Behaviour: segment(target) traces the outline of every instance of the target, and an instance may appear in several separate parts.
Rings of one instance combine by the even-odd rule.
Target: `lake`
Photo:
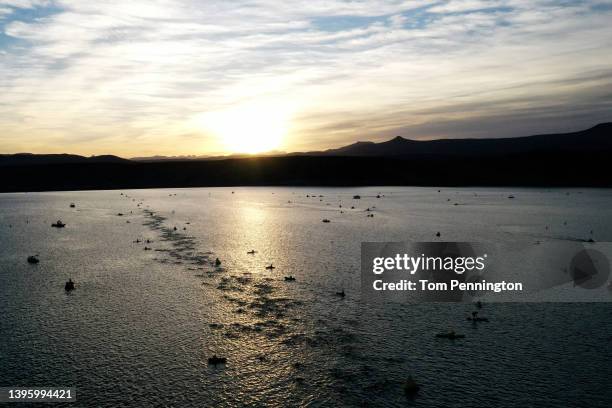
[[[536,407],[569,406],[609,407],[612,403],[612,308],[609,303],[489,303],[482,310],[492,321],[486,325],[472,325],[464,320],[474,306],[460,303],[370,304],[360,298],[360,243],[366,241],[469,241],[494,242],[586,240],[612,241],[612,189],[439,188],[378,187],[358,188],[248,188],[238,187],[1,194],[0,199],[0,386],[76,386],[78,401],[70,406],[303,406]],[[422,386],[416,399],[405,396],[402,385],[410,375]],[[452,328],[467,335],[460,341],[439,341],[434,334]],[[207,359],[215,354],[229,358],[226,365],[210,366]],[[77,289],[67,295],[63,285],[71,277]],[[40,264],[28,264],[26,258],[38,254]],[[65,228],[50,227],[58,218],[67,224]],[[335,295],[344,289],[345,298]],[[296,281],[283,280],[291,274]]]

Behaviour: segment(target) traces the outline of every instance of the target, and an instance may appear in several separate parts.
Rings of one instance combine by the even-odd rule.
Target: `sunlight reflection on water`
[[[471,305],[420,304],[412,305],[390,304],[376,308],[361,302],[359,292],[359,248],[362,241],[429,241],[441,230],[444,240],[498,242],[517,240],[549,240],[588,236],[592,228],[598,240],[612,240],[612,193],[608,190],[567,191],[510,190],[517,198],[509,201],[507,189],[441,189],[384,187],[352,189],[314,188],[230,188],[116,191],[7,194],[0,196],[0,260],[0,301],[3,317],[0,323],[0,385],[61,385],[78,387],[78,406],[156,405],[167,404],[186,406],[302,405],[459,406],[608,406],[612,398],[607,384],[612,373],[612,358],[607,346],[612,337],[610,304],[493,304],[485,306],[492,323],[476,327],[464,322]],[[416,401],[407,400],[402,387],[410,374],[423,386]],[[451,327],[468,335],[460,342],[437,341],[433,335]],[[229,358],[226,365],[210,366],[207,359],[215,354]],[[62,286],[71,277],[78,288],[67,296]],[[59,217],[68,225],[63,230],[49,227]],[[36,253],[42,262],[34,266],[24,261]],[[343,299],[334,294],[343,288],[348,295]],[[291,274],[296,281],[283,280]]]

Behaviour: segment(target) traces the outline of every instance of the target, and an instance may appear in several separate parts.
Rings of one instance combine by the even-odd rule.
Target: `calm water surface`
[[[492,321],[486,326],[471,326],[464,318],[474,307],[466,304],[372,305],[360,302],[360,242],[365,241],[431,241],[438,230],[446,241],[510,242],[594,239],[612,242],[612,190],[449,189],[387,188],[215,188],[9,194],[0,195],[0,386],[77,386],[77,406],[292,406],[549,407],[574,406],[607,407],[612,406],[612,308],[609,303],[486,304],[485,311]],[[417,399],[406,399],[402,387],[410,374],[423,386]],[[463,341],[450,342],[434,340],[435,333],[451,328],[468,335]],[[229,357],[227,366],[210,367],[206,360],[213,354]],[[69,277],[77,283],[77,290],[67,295],[62,286]],[[37,253],[41,261],[38,265],[27,264],[26,257]],[[58,218],[68,224],[63,230],[49,227]],[[342,299],[334,294],[343,288],[348,295]],[[284,282],[284,275],[294,275],[296,282]],[[212,263],[217,256],[223,262],[219,268]],[[373,210],[374,218],[366,217],[366,208]],[[271,262],[277,269],[265,270]]]

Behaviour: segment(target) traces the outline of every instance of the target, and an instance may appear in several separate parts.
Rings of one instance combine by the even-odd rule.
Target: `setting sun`
[[[287,132],[288,120],[288,113],[286,109],[269,105],[253,104],[255,105],[241,106],[227,110],[208,114],[203,118],[204,126],[217,137],[226,150],[233,153],[248,153],[252,154],[266,152],[280,147]]]

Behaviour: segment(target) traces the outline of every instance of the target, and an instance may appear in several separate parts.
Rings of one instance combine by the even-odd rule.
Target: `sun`
[[[234,153],[244,153],[255,154],[274,150],[280,147],[287,132],[288,118],[287,110],[281,107],[267,104],[253,104],[232,108],[227,110],[206,114],[205,125],[221,142],[228,151]]]

